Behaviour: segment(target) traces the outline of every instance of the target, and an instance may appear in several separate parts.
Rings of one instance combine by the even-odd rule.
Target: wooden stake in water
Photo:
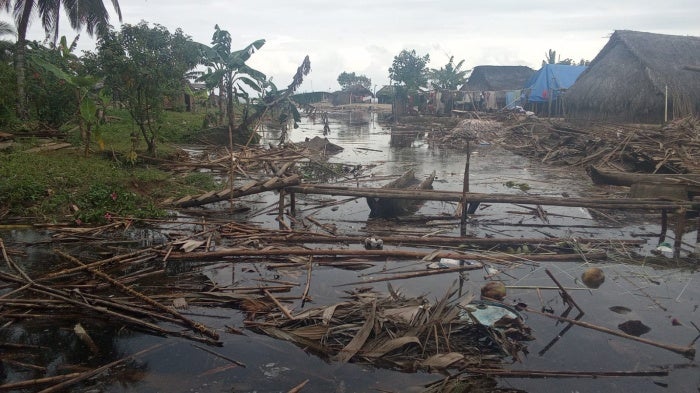
[[[461,236],[466,236],[466,223],[468,208],[467,193],[469,193],[470,186],[469,183],[470,159],[470,143],[471,142],[467,141],[467,154],[464,173],[463,184],[463,193],[461,203],[461,211],[460,228],[460,232]]]

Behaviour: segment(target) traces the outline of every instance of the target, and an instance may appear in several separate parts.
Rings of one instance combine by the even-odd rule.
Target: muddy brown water
[[[44,345],[50,349],[39,355],[51,371],[60,370],[63,364],[102,365],[160,342],[166,345],[99,378],[97,382],[70,389],[81,392],[285,392],[307,379],[303,392],[420,392],[424,384],[441,379],[440,375],[421,372],[407,373],[351,363],[341,364],[313,355],[292,344],[248,331],[243,336],[224,333],[226,325],[243,328],[243,314],[235,309],[191,307],[186,311],[195,319],[222,332],[223,346],[215,351],[244,363],[247,367],[232,367],[228,362],[200,350],[184,339],[156,337],[92,322],[84,322],[101,350],[100,356],[91,356],[71,332],[74,321],[58,321],[46,324],[16,323],[2,329],[0,340]],[[578,278],[589,265],[602,267],[607,281],[597,290],[570,290],[577,304],[585,311],[582,321],[612,329],[629,320],[638,320],[651,329],[641,337],[684,347],[699,335],[692,323],[700,326],[700,273],[686,269],[609,261],[597,263],[565,262],[541,262],[504,270],[499,277],[509,286],[526,287],[508,290],[507,302],[523,302],[536,309],[546,307],[559,314],[566,309],[556,291],[527,289],[528,286],[553,286],[552,280],[543,272],[548,268],[565,287],[583,287]],[[626,390],[645,392],[697,392],[700,386],[697,361],[662,349],[576,326],[554,341],[567,325],[534,314],[522,313],[537,340],[527,343],[528,352],[520,361],[505,365],[505,369],[588,372],[669,370],[668,377],[554,378],[542,379],[498,378],[498,386],[532,392],[602,392]],[[429,145],[421,135],[409,136],[409,141],[392,139],[389,127],[378,122],[376,113],[331,114],[329,140],[345,149],[330,160],[352,165],[374,165],[369,172],[379,178],[414,168],[419,177],[437,171],[436,189],[461,190],[465,152]],[[482,206],[470,220],[469,231],[476,236],[544,238],[551,237],[626,239],[646,239],[648,244],[633,250],[645,255],[656,246],[660,218],[653,216],[615,223],[597,221],[585,208],[545,207],[550,223],[545,223],[522,206],[492,204]],[[601,191],[593,188],[583,172],[566,168],[549,168],[482,141],[474,149],[471,161],[471,191],[560,196],[563,192],[573,197]],[[368,219],[369,208],[364,200],[349,201],[334,207],[316,208],[317,202],[331,197],[298,196],[299,215],[313,214],[319,222],[334,223],[341,234],[366,234],[388,223]],[[338,285],[379,276],[383,270],[424,266],[396,259],[359,272],[315,266],[309,292],[314,300],[305,308],[331,304],[342,298],[348,288]],[[288,295],[301,295],[306,275],[297,269],[256,271],[247,263],[230,264],[223,261],[205,267],[179,266],[181,270],[200,269],[208,279],[220,285],[256,285],[256,278],[266,278],[300,282]],[[14,257],[32,274],[49,269],[54,261],[49,241],[52,233],[33,230],[0,231],[7,247],[24,249],[26,255]],[[454,218],[455,204],[427,201],[417,215],[446,217],[421,224],[391,223],[394,233],[422,233],[459,234],[459,223]],[[459,277],[443,275],[391,282],[406,296],[425,296],[431,300],[441,297]],[[233,217],[222,211],[221,217],[248,220],[275,227],[272,214],[264,212],[278,200],[274,192],[244,198],[253,210]],[[290,137],[294,142],[323,135],[323,123],[305,120],[299,129],[291,131]],[[463,291],[478,292],[488,272],[479,270],[464,275]],[[133,230],[135,246],[161,243],[167,237],[145,230]],[[365,177],[347,181],[375,187],[381,183]],[[28,378],[29,373],[19,373],[10,369],[6,381]],[[695,232],[686,234],[686,252],[694,246]],[[266,142],[280,138],[276,130],[266,130]],[[509,182],[529,185],[527,192],[505,185]],[[386,283],[365,284],[385,294]],[[73,252],[90,252],[75,244]],[[206,206],[207,212],[225,206]],[[301,304],[295,302],[293,309],[301,311]]]

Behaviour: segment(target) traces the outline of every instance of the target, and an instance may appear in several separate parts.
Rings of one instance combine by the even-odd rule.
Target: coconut
[[[583,282],[587,287],[595,289],[600,287],[605,281],[605,276],[602,270],[598,268],[593,267],[588,269],[583,272],[581,278]]]
[[[494,299],[499,301],[504,299],[506,295],[506,287],[502,282],[498,281],[492,281],[484,285],[481,289],[481,297],[484,298]]]

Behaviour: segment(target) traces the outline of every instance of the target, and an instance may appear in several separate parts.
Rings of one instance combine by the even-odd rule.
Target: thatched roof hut
[[[666,87],[668,90],[668,119],[683,117],[692,114],[700,114],[700,73],[687,68],[700,66],[700,37],[667,35],[623,30],[619,30],[614,32],[605,46],[566,94],[565,103],[569,117],[573,119],[594,119],[614,121],[659,123],[664,121]]]
[[[349,104],[359,102],[363,102],[363,98],[368,97],[374,97],[372,91],[358,84],[359,85],[352,85],[341,91],[336,92],[332,93],[332,105],[338,105]]]
[[[461,87],[460,91],[498,91],[522,89],[535,72],[534,70],[526,66],[497,66],[488,65],[484,66],[475,66],[467,82]]]

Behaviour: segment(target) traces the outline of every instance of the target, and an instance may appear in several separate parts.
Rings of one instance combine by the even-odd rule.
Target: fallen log
[[[700,195],[700,174],[693,173],[685,174],[662,174],[632,173],[607,170],[594,166],[589,166],[587,171],[592,180],[596,184],[604,185],[631,186],[638,183],[653,184],[663,186],[668,185],[685,186],[689,197]]]
[[[416,211],[420,205],[420,201],[405,199],[382,198],[374,197],[365,197],[370,208],[370,217],[393,217],[408,214]],[[432,184],[435,178],[435,171],[427,178],[420,182],[415,178],[415,171],[412,169],[407,171],[400,177],[382,187],[384,189],[426,190],[432,189]]]
[[[228,189],[213,193],[211,192],[198,196],[186,196],[176,201],[170,203],[176,207],[187,207],[198,206],[227,200],[231,198],[236,198],[240,197],[278,189],[300,184],[301,181],[299,175],[294,175],[283,177],[276,177],[255,183],[255,185],[247,184],[241,188],[232,190]]]
[[[692,203],[688,201],[671,201],[660,199],[602,199],[580,198],[562,198],[531,195],[527,196],[506,194],[467,193],[466,197],[469,202],[494,203],[512,203],[549,206],[558,206],[581,207],[605,209],[654,210],[669,209],[673,210],[682,207],[692,208]],[[456,191],[434,190],[410,190],[354,187],[323,185],[297,185],[287,187],[287,192],[306,194],[387,198],[455,202],[460,202],[465,194]]]
[[[445,236],[380,236],[384,243],[408,246],[419,245],[468,245],[490,247],[501,245],[518,245],[522,244],[537,245],[553,245],[573,242],[573,239],[561,238],[480,238]],[[269,233],[265,232],[259,235],[252,235],[251,238],[258,238],[267,242],[304,243],[333,243],[362,244],[366,237],[356,236],[330,236],[301,232]],[[612,243],[628,245],[641,245],[646,244],[646,240],[636,239],[623,239],[577,238],[576,243],[589,244]]]
[[[259,250],[255,249],[236,248],[234,249],[225,249],[216,251],[183,253],[185,252],[170,253],[169,260],[185,259],[208,260],[229,257],[246,257],[250,258],[293,255],[300,256],[332,256],[336,257],[344,256],[381,257],[416,258],[424,258],[428,257],[437,258],[480,260],[495,262],[530,261],[568,261],[592,259],[605,259],[607,256],[605,252],[591,252],[583,254],[507,254],[503,253],[493,254],[439,250],[435,251],[381,250],[322,249],[310,249],[292,248]]]

